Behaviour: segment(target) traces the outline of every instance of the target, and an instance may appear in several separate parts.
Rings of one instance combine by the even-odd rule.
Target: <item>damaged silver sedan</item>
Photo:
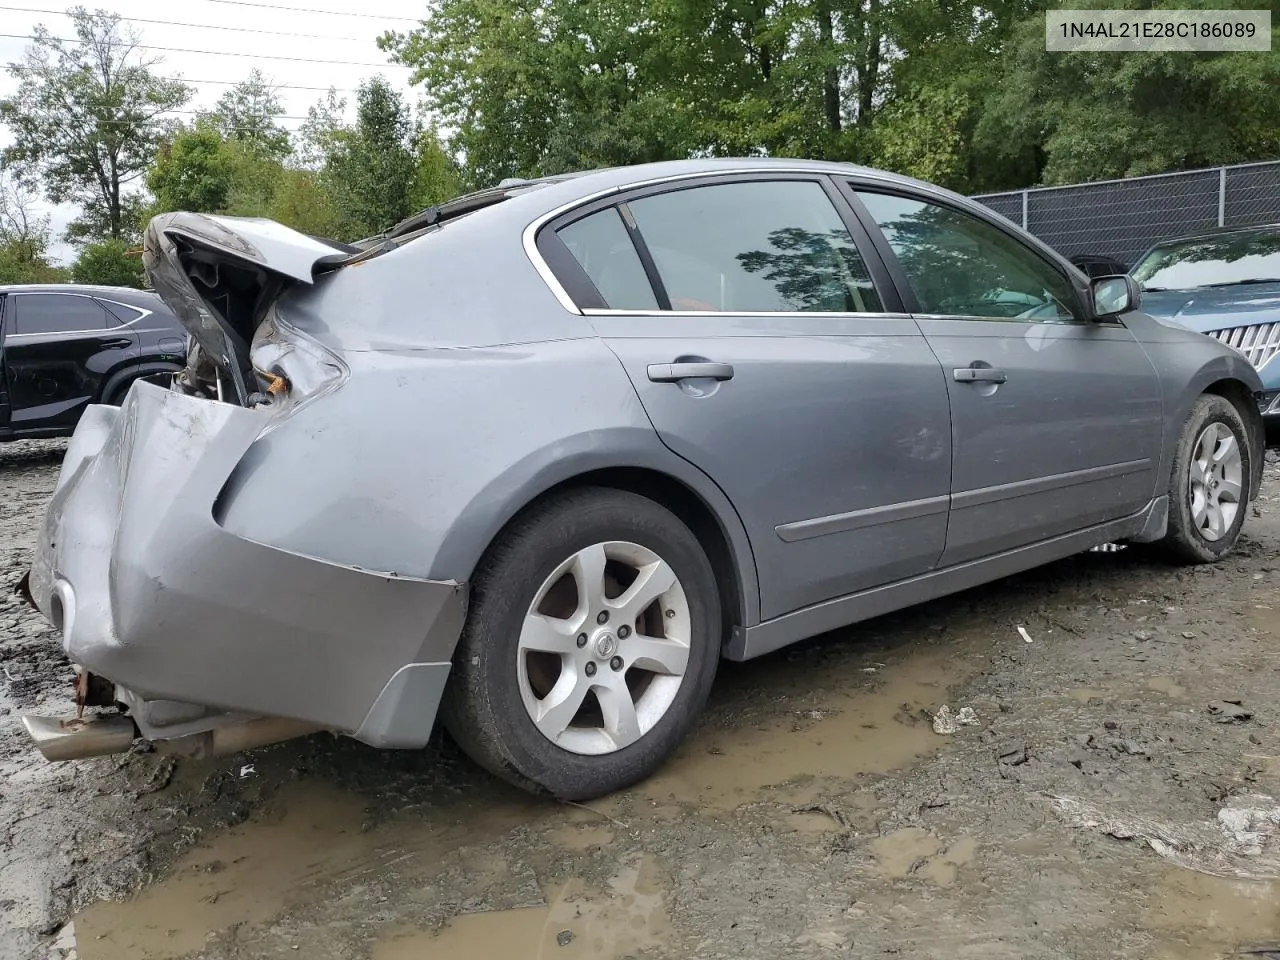
[[[1114,541],[1153,542],[1184,562],[1212,562],[1232,549],[1259,486],[1263,443],[1254,368],[1234,349],[1139,313],[1137,287],[1123,276],[1090,280],[1042,244],[976,203],[919,182],[857,167],[783,160],[700,160],[511,182],[430,209],[354,247],[307,237],[272,222],[177,213],[154,218],[144,238],[148,276],[190,333],[189,361],[170,389],[137,382],[120,408],[91,406],[69,446],[29,577],[30,598],[59,629],[76,670],[80,718],[25,717],[45,756],[64,760],[126,749],[138,736],[176,750],[226,752],[323,729],[387,749],[423,747],[437,719],[480,764],[515,783],[569,799],[600,795],[647,776],[676,748],[708,695],[719,660],[754,658],[806,637]]]

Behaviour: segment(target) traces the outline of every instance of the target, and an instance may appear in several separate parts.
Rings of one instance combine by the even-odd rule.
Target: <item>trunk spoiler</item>
[[[179,212],[154,216],[145,231],[143,258],[147,274],[155,290],[194,339],[205,359],[231,380],[240,405],[244,405],[253,391],[249,346],[253,332],[283,290],[296,283],[312,284],[319,274],[336,268],[353,256],[349,247],[307,236],[271,220]]]

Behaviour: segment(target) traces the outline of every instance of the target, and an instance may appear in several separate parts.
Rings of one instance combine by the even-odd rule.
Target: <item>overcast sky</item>
[[[183,78],[196,92],[185,110],[209,109],[222,93],[256,66],[281,88],[278,92],[287,117],[279,122],[296,131],[308,111],[330,85],[346,91],[349,118],[353,113],[353,92],[361,79],[381,72],[415,104],[418,92],[407,84],[408,69],[390,65],[374,41],[385,30],[408,30],[424,14],[428,0],[369,0],[364,4],[331,0],[264,0],[232,4],[223,0],[117,0],[101,5],[85,1],[90,10],[101,7],[120,15],[146,45],[202,51],[218,51],[222,54],[146,50],[146,54],[164,58],[155,70],[162,75]],[[30,35],[36,24],[44,24],[56,37],[73,37],[65,5],[47,0],[0,0],[0,33]],[[59,239],[75,210],[42,204],[44,211],[51,214],[57,243],[53,254],[64,262],[72,253]],[[0,37],[0,67],[21,59],[30,40]],[[11,95],[17,83],[6,69],[0,69],[0,96]],[[0,148],[11,141],[9,131],[0,124]],[[336,63],[299,62],[288,57],[340,61]],[[333,13],[303,12],[271,7],[292,7]]]

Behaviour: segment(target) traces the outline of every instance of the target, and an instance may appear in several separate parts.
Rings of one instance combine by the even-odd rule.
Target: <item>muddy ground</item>
[[[409,958],[752,957],[1101,958],[1204,960],[1280,944],[1280,651],[1280,466],[1274,454],[1238,553],[1217,567],[1175,569],[1134,550],[1092,553],[745,664],[725,664],[701,727],[659,776],[627,793],[581,807],[531,799],[488,779],[443,741],[420,753],[383,753],[325,735],[213,761],[176,761],[145,752],[60,766],[42,762],[20,732],[19,710],[69,710],[69,673],[54,633],[13,594],[63,451],[57,442],[0,445],[0,958]],[[978,721],[939,735],[928,715],[970,707]]]

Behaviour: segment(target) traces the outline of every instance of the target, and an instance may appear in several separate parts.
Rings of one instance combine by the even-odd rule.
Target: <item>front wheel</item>
[[[714,573],[695,536],[674,514],[655,502],[629,492],[596,488],[572,491],[536,507],[513,522],[485,558],[472,581],[471,604],[442,709],[442,720],[453,738],[482,766],[519,786],[579,801],[623,788],[651,774],[684,738],[709,692],[719,658],[721,612]]]
[[[1237,409],[1225,398],[1215,395],[1203,395],[1196,403],[1184,424],[1175,455],[1170,488],[1169,527],[1163,545],[1174,558],[1187,563],[1209,563],[1219,560],[1234,547],[1244,522],[1249,500],[1249,487],[1252,469],[1248,431]]]

